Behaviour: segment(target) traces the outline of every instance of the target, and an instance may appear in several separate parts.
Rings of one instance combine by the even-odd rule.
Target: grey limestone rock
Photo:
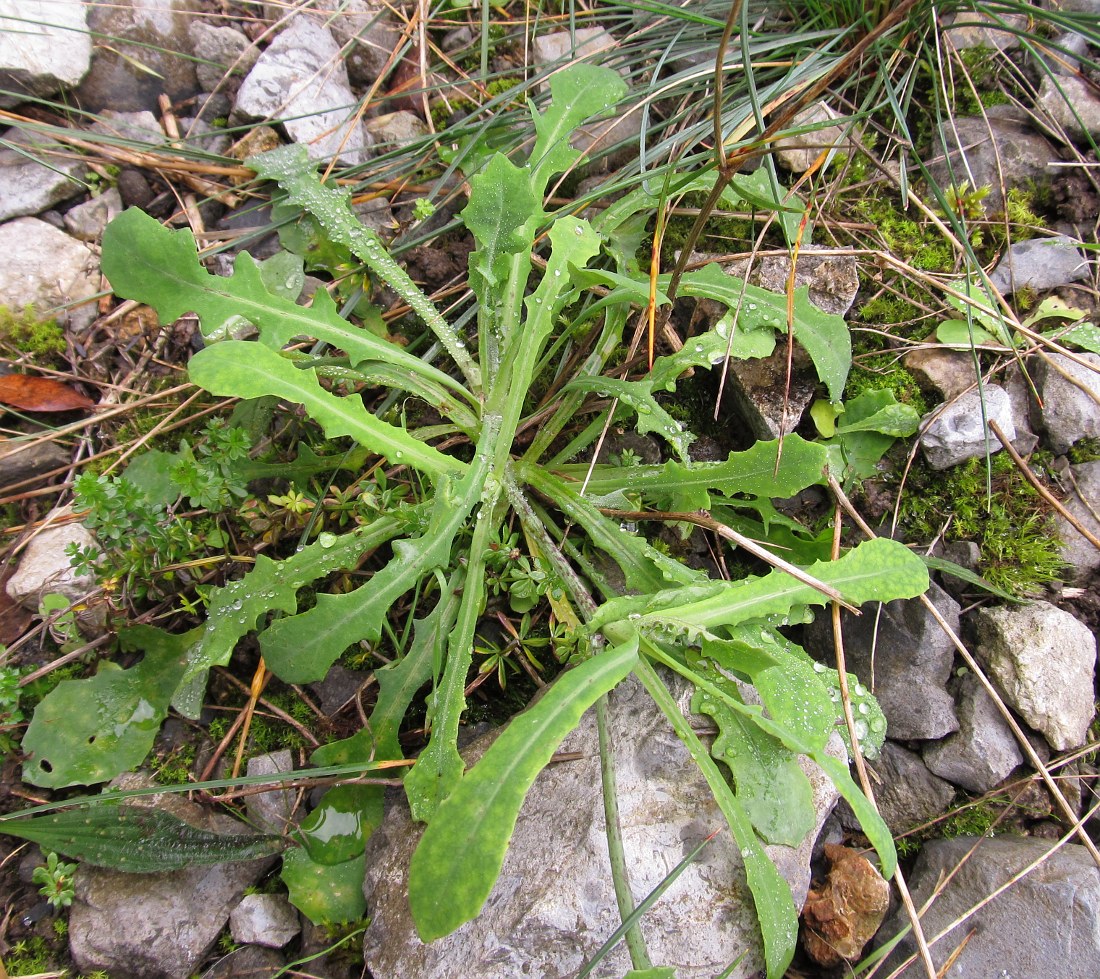
[[[1047,291],[1089,277],[1089,264],[1078,249],[1079,243],[1065,234],[1051,237],[1031,239],[1013,243],[1002,257],[989,279],[998,290],[1007,295],[1024,288],[1037,292]]]
[[[946,405],[931,412],[923,418],[920,445],[927,461],[934,469],[945,469],[972,458],[978,458],[1001,450],[1001,442],[988,428],[987,420],[995,420],[1009,440],[1016,436],[1014,416],[1007,392],[1000,386],[989,384],[982,388],[962,395]]]
[[[243,897],[238,905],[230,914],[230,928],[234,940],[240,943],[260,945],[271,948],[282,948],[301,931],[297,912],[290,904],[286,897],[280,894],[248,894]]]
[[[275,979],[279,975],[285,974],[286,961],[284,956],[276,950],[256,945],[246,945],[222,957],[202,974],[201,979]],[[311,967],[311,974],[317,975],[316,971]]]
[[[280,120],[292,141],[305,145],[313,159],[329,159],[335,156],[350,164],[363,162],[368,154],[371,139],[356,115],[357,101],[350,87],[346,70],[339,56],[339,48],[329,31],[310,18],[297,17],[261,55],[239,89],[235,112],[249,119]]]
[[[24,217],[0,225],[0,253],[8,257],[0,265],[0,303],[16,309],[32,304],[40,315],[50,315],[78,329],[89,325],[97,314],[95,307],[87,302],[99,291],[99,260],[87,246],[38,218]]]
[[[276,788],[269,791],[246,796],[246,808],[250,822],[262,831],[277,834],[284,833],[293,820],[295,792],[289,788]],[[254,756],[248,760],[246,772],[249,777],[262,776],[276,776],[294,770],[293,758],[290,749],[282,749],[275,752]]]
[[[95,46],[91,67],[77,91],[81,106],[88,110],[97,111],[107,108],[121,111],[156,110],[159,95],[166,92],[173,101],[180,101],[197,93],[198,87],[188,28],[200,8],[198,0],[114,0],[110,4],[88,3],[88,25],[94,36],[106,42]]]
[[[826,102],[817,102],[798,113],[789,125],[791,129],[806,129],[806,131],[777,140],[774,146],[776,158],[781,165],[793,173],[800,174],[808,171],[823,151],[835,151],[841,153],[851,153],[855,145],[847,135],[845,127],[827,124],[839,116]]]
[[[1052,130],[1057,134],[1063,132],[1070,137],[1081,140],[1100,135],[1100,101],[1093,93],[1092,87],[1083,79],[1072,75],[1061,76],[1056,78],[1044,74],[1036,104],[1040,112],[1045,112],[1052,125]]]
[[[338,45],[350,79],[353,84],[368,86],[374,83],[391,58],[402,40],[400,25],[389,4],[376,0],[343,0],[337,5],[318,5],[316,9],[302,8],[298,14],[307,13],[329,30]],[[280,4],[280,15],[286,12],[285,5]]]
[[[123,210],[122,200],[117,188],[111,187],[99,195],[70,209],[64,216],[65,228],[77,240],[88,242],[98,242],[109,222]]]
[[[58,146],[41,135],[9,129],[3,135],[5,146],[0,149],[0,221],[6,221],[16,217],[33,216],[84,192],[85,187],[78,179],[86,170],[81,162],[54,156]]]
[[[1020,123],[990,116],[988,120],[977,117],[962,117],[944,123],[939,134],[935,154],[928,162],[929,176],[940,186],[966,182],[972,187],[990,186],[991,190],[984,202],[988,213],[995,214],[1003,209],[1002,183],[1007,187],[1025,185],[1029,180],[1045,186],[1051,181],[1050,161],[1057,158],[1057,153],[1047,140]]]
[[[925,747],[923,754],[924,762],[933,773],[971,792],[980,794],[988,791],[1001,782],[1024,760],[1010,727],[998,711],[993,700],[975,675],[968,673],[952,683],[960,726],[958,731],[940,741]]]
[[[99,969],[118,979],[188,979],[213,946],[229,915],[247,890],[272,865],[273,857],[258,860],[193,867],[169,873],[135,874],[82,865],[75,877],[75,894],[70,917],[70,949],[77,967],[86,974]],[[226,835],[238,834],[247,828],[230,817],[204,809],[177,796],[145,796],[140,804],[159,806],[197,827]],[[150,779],[140,775],[125,775],[118,780],[123,788],[146,787]]]
[[[83,547],[98,547],[97,542],[92,533],[72,517],[68,508],[50,515],[44,528],[33,536],[22,554],[15,572],[7,581],[6,590],[12,600],[36,612],[42,599],[47,594],[62,594],[71,601],[78,601],[96,589],[94,578],[89,575],[78,575],[71,565],[66,549],[71,542]]]
[[[91,5],[75,0],[0,0],[0,88],[13,94],[0,94],[0,108],[16,105],[24,97],[39,97],[52,95],[62,88],[77,85],[89,69],[92,50],[92,37],[88,30],[87,10]]]
[[[5,438],[0,438],[0,489],[5,489],[57,469],[68,466],[71,461],[71,453],[59,447],[53,442],[27,441]]]
[[[425,137],[429,131],[427,126],[419,116],[406,110],[399,111],[379,116],[367,121],[366,128],[380,148],[403,148]]]
[[[1020,47],[1020,37],[1009,28],[1013,28],[1019,31],[1027,31],[1028,17],[1024,14],[1001,14],[995,18],[979,11],[968,10],[955,15],[952,20],[952,25],[944,33],[945,40],[958,50],[980,47],[1006,51]]]
[[[1062,454],[1082,438],[1100,437],[1100,355],[1089,353],[1079,354],[1072,358],[1062,354],[1049,353],[1037,362],[1035,370],[1035,384],[1042,403],[1040,422],[1045,431],[1049,446],[1055,453]]]
[[[594,717],[590,711],[559,749],[581,757],[548,766],[538,777],[524,804],[499,879],[479,918],[428,946],[418,940],[408,913],[406,868],[420,835],[402,802],[390,805],[385,820],[368,844],[366,892],[371,923],[365,937],[365,960],[375,979],[401,979],[412,976],[476,976],[480,979],[510,979],[523,975],[554,979],[572,976],[619,925],[608,867]],[[761,963],[759,939],[740,854],[709,791],[685,749],[639,683],[628,681],[612,692],[610,710],[621,820],[634,898],[639,901],[701,840],[715,830],[722,830],[645,917],[641,925],[654,963],[675,964],[680,979],[709,979],[747,951],[734,977],[754,976]],[[796,906],[801,906],[809,888],[809,850],[836,798],[832,785],[813,766],[809,768],[818,821],[798,849],[778,845],[767,849],[792,888]],[[597,977],[622,976],[630,964],[621,946],[596,970]]]
[[[1092,461],[1069,467],[1068,475],[1069,494],[1062,502],[1075,519],[1095,536],[1100,538],[1100,521],[1097,516],[1100,512],[1100,461]],[[1060,553],[1062,560],[1072,569],[1068,577],[1075,583],[1082,583],[1100,568],[1100,550],[1088,540],[1061,514],[1056,514],[1055,519],[1062,545]]]
[[[191,22],[188,29],[196,59],[196,75],[199,84],[204,91],[213,91],[222,86],[227,77],[246,75],[256,62],[259,53],[247,36],[234,28],[226,26],[216,26],[202,19]]]
[[[976,652],[1006,702],[1035,730],[1041,733],[1055,750],[1071,749],[1083,744],[1095,712],[1093,682],[1096,657],[1096,640],[1091,631],[1071,614],[1045,602],[1036,602],[1021,606],[984,608],[976,613],[979,642]]]
[[[955,796],[955,789],[951,784],[931,772],[918,754],[887,740],[877,759],[866,762],[879,778],[875,782],[875,798],[879,811],[890,830],[896,836],[929,822],[945,812]],[[854,815],[844,821],[847,827],[854,830],[858,828]]]
[[[887,736],[898,741],[939,739],[959,728],[954,702],[946,688],[953,662],[954,646],[919,600],[899,600],[882,605],[865,605],[862,616],[843,615],[842,625],[847,667],[875,694],[887,720]],[[820,614],[806,630],[805,647],[815,658],[832,663],[834,656],[831,617]],[[945,592],[933,583],[927,595],[954,630],[959,626],[959,605]]]
[[[946,979],[1095,979],[1100,961],[1100,872],[1083,846],[1070,843],[1053,853],[1053,842],[1030,838],[1001,837],[989,839],[963,837],[926,842],[908,879],[915,905],[922,908],[942,879],[961,865],[921,919],[926,936],[933,936],[989,896],[1034,861],[1047,857],[1029,873],[931,946],[932,960]],[[911,936],[906,936],[886,963],[882,973],[890,973],[916,951]],[[881,930],[877,942],[885,942],[909,923],[902,908]],[[902,979],[922,979],[927,974],[918,960],[901,973]],[[947,962],[957,947],[961,950],[949,967]]]
[[[819,246],[809,245],[799,251],[796,263],[794,284],[796,288],[808,286],[810,301],[825,312],[843,316],[851,309],[860,288],[857,263],[854,255],[814,255]],[[725,271],[742,279],[748,271],[750,282],[773,293],[785,294],[790,271],[790,258],[785,255],[768,255],[756,262],[750,268],[747,260],[723,264]]]

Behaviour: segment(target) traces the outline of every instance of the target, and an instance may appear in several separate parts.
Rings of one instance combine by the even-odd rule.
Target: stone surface
[[[195,67],[198,84],[203,91],[213,91],[223,86],[227,77],[243,76],[250,72],[260,53],[245,34],[229,26],[217,26],[200,19],[192,22],[188,29],[194,55],[198,60]]]
[[[1065,481],[1070,494],[1062,501],[1067,510],[1088,530],[1100,539],[1100,460],[1069,467],[1069,478]],[[1060,553],[1062,560],[1074,570],[1068,577],[1073,583],[1082,583],[1100,568],[1100,550],[1083,536],[1060,514],[1055,514],[1058,535],[1062,542]]]
[[[111,187],[99,195],[70,209],[64,216],[66,230],[77,240],[89,242],[98,242],[109,222],[123,210],[122,200],[117,188]]]
[[[1100,102],[1094,94],[1091,86],[1082,79],[1071,75],[1054,78],[1044,73],[1036,105],[1041,117],[1044,112],[1055,135],[1065,134],[1074,139],[1084,140],[1090,135],[1094,138],[1100,134]]]
[[[121,111],[156,110],[158,96],[163,92],[177,102],[196,94],[198,87],[188,29],[200,9],[199,0],[114,0],[110,3],[88,4],[88,26],[103,43],[96,45],[90,70],[76,92],[82,109],[93,111],[109,108]]]
[[[974,359],[970,353],[941,346],[917,347],[905,354],[903,360],[904,365],[914,376],[922,389],[949,401],[962,394],[975,384],[977,378],[974,368]]]
[[[937,743],[927,746],[923,752],[924,761],[931,772],[973,793],[983,794],[1004,780],[1024,760],[1012,731],[975,675],[968,673],[951,683],[960,726],[958,731]]]
[[[881,925],[890,904],[890,888],[876,868],[861,853],[843,846],[826,844],[823,851],[830,866],[827,878],[820,887],[811,887],[802,913],[803,927],[802,941],[807,953],[820,965],[831,967],[856,960]]]
[[[4,438],[0,440],[0,489],[6,489],[65,466],[71,462],[71,454],[53,442],[27,442]]]
[[[4,142],[18,148],[0,147],[0,222],[23,216],[32,216],[83,193],[86,187],[78,181],[86,169],[80,161],[58,158],[52,154],[59,146],[41,135],[9,129],[3,135]]]
[[[133,874],[82,865],[75,877],[75,895],[70,916],[70,949],[78,969],[87,974],[97,969],[120,979],[187,979],[207,955],[244,892],[272,865],[273,857],[260,860],[199,866],[169,873]],[[200,828],[224,834],[238,834],[247,828],[229,816],[211,812],[174,795],[143,797],[137,805],[155,805]],[[147,776],[126,774],[118,780],[120,788],[136,788],[151,784]]]
[[[1087,278],[1089,274],[1088,262],[1079,250],[1079,243],[1065,234],[1047,238],[1038,238],[1012,243],[990,276],[990,283],[1006,296],[1024,288],[1037,292],[1047,291]]]
[[[591,711],[559,750],[580,753],[581,758],[551,765],[539,775],[523,807],[499,880],[479,918],[426,947],[417,938],[407,909],[407,867],[419,836],[402,801],[390,805],[384,823],[368,842],[366,892],[371,923],[365,937],[365,961],[375,979],[401,979],[413,976],[476,976],[480,979],[511,979],[523,975],[554,979],[573,975],[617,927],[618,920],[608,867],[594,718]],[[758,933],[740,854],[711,795],[683,746],[639,684],[628,680],[611,695],[611,722],[624,841],[635,900],[640,900],[701,840],[718,828],[722,830],[645,917],[642,926],[653,961],[676,964],[679,979],[710,979],[744,952],[748,953],[731,975],[753,976],[761,963]],[[819,821],[800,848],[768,847],[792,889],[796,906],[801,906],[809,886],[809,851],[836,793],[818,771],[812,778]],[[621,946],[604,961],[596,976],[622,976],[630,964]]]
[[[295,793],[291,788],[278,788],[270,791],[253,794],[246,797],[246,809],[250,823],[259,831],[277,834],[285,833],[293,820]],[[289,748],[253,757],[248,760],[246,773],[249,777],[264,776],[274,776],[294,770],[293,756]]]
[[[230,914],[230,926],[233,939],[238,943],[260,945],[272,948],[282,948],[301,931],[297,912],[290,904],[286,897],[280,894],[248,894],[243,897],[238,905]]]
[[[349,85],[347,73],[339,56],[339,49],[330,32],[312,20],[304,17],[295,19],[262,54],[240,87],[235,111],[250,119],[280,120],[291,140],[306,146],[313,159],[329,159],[336,155],[349,164],[361,163],[367,158],[370,138],[356,117],[357,101]]]
[[[1050,184],[1052,171],[1047,164],[1058,156],[1050,143],[1025,125],[1007,119],[970,117],[961,117],[942,125],[934,155],[928,162],[929,177],[942,187],[966,181],[973,187],[990,186],[991,190],[984,202],[988,214],[993,215],[1003,210],[1004,202],[1001,186],[1024,186],[1031,179],[1041,186]]]
[[[426,136],[429,132],[428,127],[418,115],[405,109],[376,117],[366,122],[366,128],[381,152],[403,148]]]
[[[979,11],[966,11],[954,16],[949,27],[944,33],[944,39],[957,50],[980,47],[1006,51],[1020,47],[1020,40],[1017,34],[1005,28],[1013,28],[1019,31],[1026,31],[1028,24],[1028,17],[1024,14],[1011,14],[999,13],[996,18]]]
[[[99,290],[98,259],[86,246],[38,218],[24,217],[0,225],[0,252],[8,257],[0,266],[0,303],[16,309],[32,304],[39,315],[54,317],[78,329],[87,326],[98,315],[94,305],[86,304],[65,309],[61,307],[91,299]]]
[[[854,255],[814,255],[819,246],[807,245],[798,254],[795,272],[795,287],[808,286],[810,302],[826,312],[844,316],[851,309],[860,288],[857,263]],[[753,263],[750,269],[747,260],[723,264],[723,269],[732,275],[744,278],[747,270],[751,283],[774,293],[785,294],[790,271],[790,258],[784,255],[768,255]]]
[[[955,789],[948,782],[931,773],[918,754],[887,740],[876,760],[866,762],[879,777],[874,783],[875,798],[881,815],[893,834],[898,836],[943,814],[954,799]],[[853,814],[844,818],[844,827],[854,830],[858,827]]]
[[[284,956],[275,950],[254,945],[250,945],[238,949],[224,956],[202,974],[201,979],[275,979],[277,974],[285,974],[286,961]],[[316,974],[311,966],[311,974]]]
[[[823,101],[809,106],[796,115],[790,125],[790,129],[808,128],[808,131],[785,137],[775,142],[774,149],[776,158],[781,165],[793,173],[800,174],[810,169],[823,151],[832,150],[842,153],[850,153],[854,148],[854,143],[846,137],[844,128],[838,125],[824,126],[839,115]]]
[[[987,420],[995,421],[1009,440],[1016,438],[1014,418],[1007,392],[998,385],[987,384],[980,390],[967,393],[931,412],[922,419],[921,447],[927,461],[935,469],[945,469],[971,458],[983,457],[1001,451],[1001,442],[988,429]]]
[[[319,25],[328,29],[341,50],[341,56],[352,83],[365,86],[373,84],[401,42],[400,26],[390,7],[379,0],[340,0],[339,4],[318,4],[314,10],[307,6],[297,8],[295,16],[310,15]],[[279,18],[287,15],[286,3],[264,4],[269,17]]]
[[[1080,354],[1073,358],[1060,354],[1051,353],[1038,360],[1035,369],[1035,385],[1041,401],[1040,422],[1045,432],[1048,445],[1057,454],[1063,454],[1080,439],[1100,437],[1100,355],[1090,353]]]
[[[122,111],[111,109],[103,109],[92,126],[92,131],[132,141],[142,144],[156,144],[166,142],[167,138],[163,128],[155,115],[148,110]]]
[[[0,107],[11,107],[20,101],[18,93],[31,97],[49,96],[66,86],[74,86],[82,80],[90,65],[92,46],[86,14],[89,5],[77,0],[0,0],[0,88],[17,95],[0,95]]]
[[[91,575],[78,575],[72,567],[65,548],[71,543],[85,546],[99,547],[92,533],[72,517],[68,509],[50,514],[50,518],[70,521],[49,526],[34,535],[21,555],[17,569],[6,584],[6,590],[12,600],[36,612],[44,594],[61,593],[72,602],[82,599],[97,588]]]
[[[954,656],[954,646],[919,600],[898,600],[882,606],[866,605],[861,616],[843,615],[842,624],[847,666],[876,696],[888,722],[887,735],[894,740],[927,740],[941,738],[959,729],[953,700],[946,688]],[[821,614],[806,628],[805,647],[812,656],[827,663],[835,662],[831,620],[828,614]],[[959,629],[959,605],[934,583],[926,594],[954,630]]]
[[[979,643],[976,652],[1005,701],[1056,750],[1072,749],[1083,744],[1094,715],[1093,677],[1096,658],[1096,640],[1091,631],[1071,614],[1045,602],[1036,602],[1021,606],[985,608],[976,613]]]
[[[724,393],[723,412],[727,401],[731,410],[740,416],[756,438],[772,440],[795,431],[818,390],[818,378],[808,354],[796,341],[790,368],[790,382],[788,386],[788,357],[785,343],[777,344],[775,351],[766,357],[741,360],[734,358],[727,363],[727,385]]]
[[[1051,854],[1051,841],[1006,837],[987,839],[963,837],[926,842],[908,879],[916,907],[923,907],[944,876],[952,873],[976,844],[976,848],[921,919],[926,936],[935,935],[1030,864],[1050,852],[1049,858],[931,946],[932,959],[944,979],[1095,979],[1100,955],[1100,872],[1083,846],[1070,843]],[[880,972],[888,974],[916,950],[911,937],[906,936]],[[908,924],[903,908],[884,927],[878,940],[883,943]],[[924,979],[926,971],[918,960],[901,973],[902,979]],[[961,946],[957,959],[945,968],[954,951]]]

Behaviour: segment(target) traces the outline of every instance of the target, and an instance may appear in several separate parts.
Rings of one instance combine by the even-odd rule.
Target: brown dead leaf
[[[824,850],[830,867],[825,884],[811,887],[803,911],[803,946],[812,959],[823,966],[831,967],[856,960],[881,925],[889,905],[889,886],[868,860],[856,851],[839,845],[826,844]]]
[[[14,569],[10,569],[0,573],[0,646],[9,646],[23,635],[33,620],[33,614],[27,609],[13,601],[7,593],[5,586]]]
[[[60,412],[91,409],[95,404],[68,384],[54,379],[28,375],[11,374],[0,376],[0,404],[6,404],[26,411],[43,412]]]

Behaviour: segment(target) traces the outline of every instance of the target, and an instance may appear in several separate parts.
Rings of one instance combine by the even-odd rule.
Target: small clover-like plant
[[[122,647],[145,652],[137,666],[104,672],[44,699],[24,739],[26,780],[44,786],[91,785],[142,761],[169,706],[197,718],[207,673],[229,662],[239,641],[254,632],[267,668],[289,685],[319,681],[346,650],[392,642],[397,654],[375,671],[377,698],[362,732],[313,752],[312,764],[400,773],[414,817],[428,825],[410,865],[409,900],[418,932],[428,942],[477,916],[497,878],[522,801],[537,775],[589,707],[633,674],[665,714],[700,768],[737,844],[759,915],[764,965],[770,977],[782,976],[794,952],[798,918],[789,887],[765,852],[765,843],[799,843],[814,820],[801,755],[818,763],[853,807],[888,876],[897,862],[888,829],[826,745],[838,729],[840,681],[779,631],[834,600],[853,605],[916,596],[928,586],[924,562],[895,540],[867,541],[832,559],[828,540],[778,513],[772,502],[827,483],[831,468],[851,465],[836,447],[788,436],[707,464],[691,462],[693,434],[664,407],[683,374],[736,358],[767,357],[789,332],[806,349],[829,400],[840,401],[852,357],[845,321],[811,306],[805,286],[789,297],[772,295],[711,265],[682,275],[678,295],[714,299],[732,312],[640,376],[624,375],[621,351],[637,308],[669,305],[669,277],[640,274],[640,229],[663,202],[643,183],[590,219],[544,210],[551,181],[581,161],[569,139],[586,119],[612,111],[626,89],[615,72],[580,64],[552,76],[550,103],[534,112],[535,137],[526,161],[481,153],[461,218],[476,241],[468,272],[477,310],[468,330],[448,321],[351,210],[347,191],[324,184],[303,147],[286,146],[246,161],[259,177],[279,187],[280,213],[339,263],[357,262],[396,293],[434,336],[441,359],[431,364],[380,333],[345,318],[325,289],[306,307],[270,288],[258,263],[242,252],[228,278],[206,272],[189,231],[169,231],[139,210],[124,211],[104,233],[103,269],[117,295],[149,303],[164,321],[195,313],[208,343],[189,363],[190,380],[215,395],[295,404],[331,440],[392,471],[360,491],[372,501],[280,560],[261,553],[245,576],[208,592],[206,623],[181,634],[141,625],[121,632]],[[368,779],[328,789],[284,856],[282,875],[294,903],[316,921],[360,918],[366,838],[382,819],[383,786]],[[481,641],[487,616],[502,613],[500,595],[521,620],[508,631],[520,663],[536,667],[530,616],[544,615],[556,657],[569,664],[468,771],[456,743],[478,648],[505,680],[505,646]],[[781,540],[785,558],[767,573],[738,581],[708,580],[632,531],[640,508],[689,517],[705,510],[735,538],[768,558],[752,540]],[[669,459],[656,464],[579,464],[605,427],[630,424],[666,444]],[[700,743],[655,666],[677,673],[696,687],[695,709],[712,715],[720,731],[713,754]],[[798,227],[798,205],[778,201],[764,172],[732,181],[721,194],[724,205],[774,206],[783,222]],[[430,739],[411,766],[403,765],[402,727],[417,692],[426,687]],[[423,425],[373,413],[357,391],[369,386],[426,406]],[[94,727],[94,717],[71,719],[77,697],[121,711],[141,709],[142,723],[114,733]],[[862,424],[888,443],[901,422],[889,405],[869,404]],[[678,176],[676,193],[710,190],[714,174]],[[870,709],[864,736],[873,749],[885,736],[882,715]],[[242,318],[255,329],[256,340],[228,339]],[[746,702],[736,681],[753,686],[763,708]],[[751,732],[754,750],[735,750],[743,731]],[[402,472],[417,492],[393,493]],[[285,349],[306,336],[310,354]]]

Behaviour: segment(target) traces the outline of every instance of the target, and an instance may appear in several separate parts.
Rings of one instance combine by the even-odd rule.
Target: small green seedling
[[[33,882],[41,885],[39,892],[57,911],[70,906],[75,893],[73,875],[78,865],[60,861],[57,853],[49,852],[46,856],[46,864],[35,868],[32,877]]]

